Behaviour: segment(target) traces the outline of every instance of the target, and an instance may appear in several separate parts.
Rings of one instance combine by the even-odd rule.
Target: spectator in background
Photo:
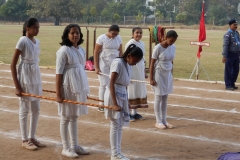
[[[225,68],[224,75],[225,85],[227,90],[234,90],[239,88],[235,85],[239,72],[239,65],[240,47],[240,38],[239,34],[237,30],[237,25],[238,27],[237,21],[234,19],[233,19],[229,21],[229,27],[228,31],[224,34],[223,49],[222,56],[223,54],[222,62],[225,63]]]

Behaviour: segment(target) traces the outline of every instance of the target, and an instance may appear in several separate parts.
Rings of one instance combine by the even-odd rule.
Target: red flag
[[[199,42],[201,42],[205,40],[206,38],[205,22],[204,17],[204,6],[205,2],[203,0],[202,7],[202,12],[200,21],[199,36]],[[201,54],[200,54],[202,50],[202,46],[199,46],[198,53],[197,52],[197,57],[200,58]]]

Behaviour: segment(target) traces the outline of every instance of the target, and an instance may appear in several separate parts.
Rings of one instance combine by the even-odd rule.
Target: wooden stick
[[[88,99],[96,101],[104,102],[105,101],[95,98],[94,98],[87,96],[87,100]],[[47,90],[43,89],[42,91],[46,92],[55,93],[57,92],[55,91]]]
[[[83,102],[79,102],[70,100],[64,100],[62,101],[68,103],[77,104],[91,106],[101,108],[105,108],[115,110],[112,106],[104,106],[96,104],[87,103]],[[53,98],[42,96],[31,94],[25,93],[21,93],[22,95],[27,96],[38,98],[43,99],[54,101],[57,101],[55,100],[57,99]]]

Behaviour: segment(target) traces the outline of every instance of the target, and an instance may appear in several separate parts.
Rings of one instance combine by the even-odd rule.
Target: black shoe
[[[234,89],[238,89],[238,87],[234,85],[233,87]]]
[[[130,114],[130,122],[134,122],[135,120],[134,116]]]
[[[226,90],[229,90],[234,91],[234,88],[232,87],[226,87]]]
[[[134,117],[134,119],[138,120],[142,120],[146,119],[139,114],[135,114],[133,117]]]

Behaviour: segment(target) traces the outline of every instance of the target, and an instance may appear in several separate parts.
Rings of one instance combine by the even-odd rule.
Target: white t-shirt
[[[120,35],[118,35],[114,38],[110,38],[105,35],[107,34],[103,34],[99,36],[96,41],[97,44],[102,45],[102,49],[104,50],[105,49],[114,49],[118,50],[121,44],[122,44],[122,40]]]
[[[123,60],[123,58],[116,58],[112,63],[110,69],[110,76],[111,78],[111,73],[114,72],[118,73],[118,76],[115,83],[125,86],[128,86],[130,82],[131,72],[131,67],[128,63]]]
[[[19,40],[16,45],[16,49],[20,50],[21,51],[22,51],[21,55],[21,59],[25,60],[29,60],[39,62],[40,47],[39,49],[40,41],[36,39],[35,38],[36,43],[33,43],[28,37],[24,36],[22,36]]]
[[[41,74],[40,69],[38,64],[40,51],[39,46],[40,42],[36,39],[35,38],[36,43],[33,43],[28,37],[24,36],[22,36],[17,43],[16,48],[17,49],[21,51],[22,51],[20,57],[21,60],[19,65],[18,66],[18,79],[21,87],[25,93],[35,94],[38,95],[42,95],[42,85]],[[22,99],[20,100],[29,100],[31,101],[38,100],[38,98],[24,96],[20,98]]]

